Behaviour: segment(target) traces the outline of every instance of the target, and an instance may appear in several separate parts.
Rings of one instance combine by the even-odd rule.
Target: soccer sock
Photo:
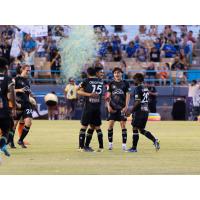
[[[0,149],[6,145],[7,141],[8,140],[4,137],[1,137],[0,140]]]
[[[94,130],[89,128],[87,132],[85,146],[88,147],[89,147],[93,134]]]
[[[127,140],[127,129],[122,129],[122,143],[125,144],[126,144]]]
[[[137,149],[137,146],[139,138],[139,134],[138,130],[133,130],[133,144],[132,148]]]
[[[19,141],[23,142],[24,139],[27,135],[30,129],[30,127],[24,126],[23,130],[22,131],[21,137],[20,137]]]
[[[9,131],[9,134],[7,144],[12,143],[10,144],[14,144],[14,137],[15,131],[13,129]]]
[[[84,148],[85,139],[85,135],[86,129],[82,129],[84,128],[80,129],[79,136],[79,148]]]
[[[97,130],[96,130],[98,138],[99,146],[99,148],[103,148],[103,136],[102,131],[103,130],[99,129]]]
[[[113,129],[108,129],[108,139],[111,144],[113,141]]]
[[[143,129],[144,130],[140,130],[141,135],[142,134],[152,141],[153,141],[154,144],[156,140],[155,138],[150,132]]]

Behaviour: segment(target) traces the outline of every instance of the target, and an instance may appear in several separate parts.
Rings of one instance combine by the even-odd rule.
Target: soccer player
[[[32,122],[32,106],[29,99],[31,92],[29,81],[29,77],[30,71],[31,71],[30,66],[25,64],[21,68],[21,74],[15,78],[15,87],[16,97],[17,103],[21,105],[20,111],[19,109],[17,113],[15,125],[17,125],[18,121],[22,118],[24,119],[25,126],[24,127],[21,135],[18,141],[18,144],[23,148],[27,148],[25,144],[24,145],[24,140],[28,133],[30,129]]]
[[[154,145],[156,150],[158,150],[160,149],[160,145],[158,139],[155,138],[152,134],[152,133],[146,130],[145,129],[146,124],[148,119],[148,112],[149,114],[148,106],[149,98],[148,100],[149,95],[148,88],[146,88],[143,84],[144,80],[144,76],[142,74],[138,73],[134,75],[134,81],[136,85],[136,87],[134,91],[134,103],[131,111],[132,115],[133,138],[132,148],[129,149],[128,152],[137,152],[137,146],[139,138],[139,132],[152,141]]]
[[[80,150],[82,150],[90,152],[95,151],[87,145],[85,147],[85,134],[87,129],[89,125],[95,129],[97,133],[99,145],[98,153],[103,151],[103,136],[101,128],[101,101],[103,90],[103,81],[100,79],[96,77],[96,72],[95,68],[91,67],[90,66],[87,70],[88,78],[85,79],[80,85],[77,91],[78,95],[85,96],[85,102],[82,115],[81,122],[82,127],[81,127],[79,135],[79,146]],[[90,139],[89,144],[91,140],[91,139],[87,137],[87,139],[86,144]]]
[[[89,146],[92,139],[95,128],[93,125],[90,125],[90,126],[87,131],[85,142],[85,150],[90,151],[92,151],[92,148]],[[100,79],[101,80],[102,80],[104,76],[104,72],[103,67],[99,66],[96,66],[95,69],[96,73],[96,77]]]
[[[0,58],[0,127],[2,134],[1,132],[0,143],[0,149],[6,156],[10,156],[10,154],[7,149],[7,141],[9,133],[11,119],[10,121],[10,112],[8,102],[8,94],[10,91],[10,99],[13,105],[15,105],[15,104],[14,83],[12,82],[11,78],[6,75],[7,69],[7,62],[4,58]]]
[[[108,115],[108,134],[109,146],[109,150],[113,150],[113,128],[116,121],[119,121],[121,126],[122,132],[122,150],[126,150],[127,135],[126,122],[127,119],[125,114],[126,114],[128,108],[130,97],[130,89],[128,81],[122,80],[122,76],[123,72],[121,68],[116,67],[113,71],[114,79],[114,80],[109,83],[107,91],[108,91],[107,102],[107,106],[109,114]]]

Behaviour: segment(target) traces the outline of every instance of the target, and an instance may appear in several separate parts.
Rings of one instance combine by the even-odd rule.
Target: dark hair
[[[6,59],[2,57],[0,57],[0,72],[5,72],[7,69],[8,62],[7,59]]]
[[[96,75],[96,71],[94,67],[89,67],[87,70],[87,74],[90,76],[95,76]]]
[[[119,72],[123,73],[122,69],[118,67],[115,67],[112,72],[113,72],[113,75],[115,71],[119,71]]]
[[[143,82],[144,80],[144,75],[140,73],[136,73],[133,77],[133,79],[137,79],[139,82]]]
[[[96,66],[95,69],[96,73],[100,72],[99,71],[103,70],[103,67],[99,66]]]
[[[19,74],[17,75],[21,74],[21,65],[18,65],[16,69],[16,74]]]
[[[167,65],[168,69],[170,69],[170,64],[168,63],[164,63]]]

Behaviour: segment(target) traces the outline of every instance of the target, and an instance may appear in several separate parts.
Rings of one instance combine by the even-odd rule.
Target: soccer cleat
[[[156,150],[157,152],[160,148],[160,143],[158,139],[157,138],[154,144]]]
[[[131,148],[127,150],[127,152],[132,153],[136,153],[137,151],[137,149],[133,148]]]
[[[84,147],[84,151],[87,152],[94,152],[94,150],[90,147]]]
[[[10,154],[7,149],[6,145],[4,145],[1,149],[1,151],[6,155],[4,156],[10,157]]]
[[[99,148],[96,152],[101,152],[99,153],[103,152],[103,148]]]
[[[18,141],[18,144],[23,148],[27,148],[23,141]]]
[[[113,148],[113,143],[109,142],[109,148],[107,149],[112,150]]]
[[[10,148],[12,149],[16,149],[16,147],[14,143],[9,143]]]

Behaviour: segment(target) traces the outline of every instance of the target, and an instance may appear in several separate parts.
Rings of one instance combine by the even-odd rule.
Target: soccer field
[[[32,144],[26,149],[21,149],[18,145],[16,150],[10,150],[12,155],[9,159],[0,154],[4,162],[0,166],[0,174],[58,174],[62,175],[67,174],[78,174],[82,175],[89,174],[113,174],[117,175],[142,174],[200,174],[200,126],[199,122],[163,122],[148,122],[147,128],[161,140],[161,150],[156,153],[151,141],[147,140],[144,136],[140,135],[140,138],[138,148],[138,153],[126,153],[121,150],[121,132],[118,122],[116,125],[114,132],[114,147],[113,151],[107,150],[108,143],[107,140],[107,122],[103,122],[104,143],[105,149],[103,153],[93,153],[79,152],[77,151],[78,143],[78,135],[80,127],[79,121],[40,121],[34,120],[31,131],[27,139]],[[128,147],[131,146],[132,134],[130,123],[128,121]],[[95,149],[97,149],[97,137],[95,132],[91,145]]]

